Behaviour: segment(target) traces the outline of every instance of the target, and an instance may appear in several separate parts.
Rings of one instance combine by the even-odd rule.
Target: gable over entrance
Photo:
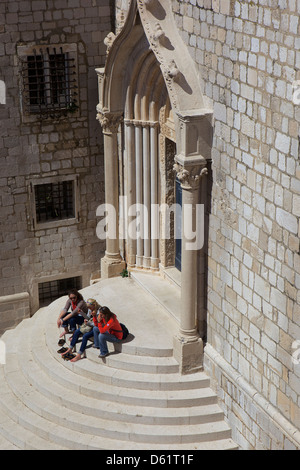
[[[170,263],[166,252],[171,250],[175,263],[175,247],[163,240],[162,229],[164,223],[154,209],[158,204],[172,202],[172,193],[175,203],[175,187],[176,175],[182,192],[181,301],[181,318],[177,352],[181,359],[185,356],[183,349],[188,350],[187,359],[182,362],[182,370],[198,367],[202,344],[196,327],[197,271],[197,248],[190,248],[190,240],[186,237],[185,222],[185,211],[189,210],[189,223],[195,227],[197,205],[201,202],[200,197],[207,172],[207,163],[210,159],[212,132],[211,111],[206,109],[195,66],[176,28],[170,4],[167,0],[132,0],[125,25],[116,38],[112,32],[107,38],[108,54],[105,68],[97,70],[99,78],[99,91],[98,118],[103,128],[105,157],[105,181],[106,203],[114,206],[117,219],[127,229],[132,226],[131,215],[136,219],[134,233],[139,232],[139,237],[134,237],[126,232],[125,248],[122,252],[118,233],[112,237],[108,232],[105,257],[101,261],[102,277],[111,277],[120,273],[125,266],[158,271],[160,266]],[[124,217],[119,205],[119,196],[125,196],[126,211]],[[170,178],[170,168],[176,170]],[[135,213],[129,212],[134,207]]]

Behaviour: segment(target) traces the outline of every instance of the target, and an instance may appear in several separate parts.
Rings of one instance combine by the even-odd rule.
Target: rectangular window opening
[[[82,289],[82,279],[79,275],[79,277],[75,277],[62,279],[46,282],[40,283],[38,287],[39,293],[39,304],[40,308],[45,306],[57,299],[63,296],[67,295],[69,290],[74,288],[78,290]]]
[[[35,199],[36,221],[38,223],[74,218],[75,214],[74,187],[74,181],[62,181],[62,182],[42,184],[35,185]]]
[[[38,51],[34,48],[31,54],[21,59],[22,67],[23,89],[23,100],[25,111],[30,114],[37,113],[45,117],[55,117],[69,112],[72,113],[78,108],[78,101],[76,65],[74,54],[64,51],[62,47],[58,49],[54,47],[50,51],[50,48],[42,48]]]

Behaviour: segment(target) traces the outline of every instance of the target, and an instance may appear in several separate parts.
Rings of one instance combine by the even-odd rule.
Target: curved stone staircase
[[[31,318],[25,320],[14,329],[6,332],[1,339],[6,345],[6,365],[0,365],[0,449],[25,449],[44,450],[48,449],[121,450],[155,450],[237,449],[231,438],[231,431],[218,404],[216,395],[210,388],[209,378],[204,372],[183,376],[178,373],[178,365],[172,355],[171,340],[161,342],[162,331],[147,335],[136,328],[141,328],[131,307],[131,318],[126,317],[125,322],[133,334],[130,338],[115,350],[110,344],[111,355],[104,359],[98,358],[98,349],[87,348],[87,358],[73,364],[63,360],[57,350],[58,331],[56,325],[57,315],[66,299],[59,299],[48,307],[41,309]],[[83,290],[85,298],[94,297],[106,300],[114,293],[116,310],[122,303],[122,287],[130,297],[132,304],[139,308],[139,302],[160,316],[164,314],[150,298],[145,299],[131,280],[116,280],[104,281]],[[148,322],[155,323],[153,316]],[[154,337],[160,341],[154,344]],[[150,327],[145,321],[144,328]]]

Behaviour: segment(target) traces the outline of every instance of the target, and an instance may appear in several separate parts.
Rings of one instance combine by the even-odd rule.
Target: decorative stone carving
[[[169,64],[168,68],[168,72],[167,72],[169,77],[173,79],[174,81],[178,80],[179,76],[180,76],[180,72],[175,61],[173,59]]]
[[[121,11],[117,16],[117,20],[116,35],[118,35],[122,30],[124,26],[126,18],[124,11]]]
[[[106,37],[104,40],[104,44],[105,44],[107,48],[106,53],[108,54],[111,48],[116,37],[114,33],[112,32],[110,32]]]
[[[160,24],[158,23],[155,24],[155,29],[153,34],[152,37],[155,40],[153,41],[158,41],[162,44],[164,43],[165,37],[165,33],[162,28]]]
[[[202,177],[208,174],[208,170],[207,167],[199,166],[189,166],[188,169],[178,163],[175,163],[173,169],[177,173],[177,177],[181,184],[184,189],[196,189],[198,186]]]
[[[200,177],[208,175],[208,169],[209,168],[206,167],[202,168],[202,169],[200,173]]]
[[[100,123],[103,129],[103,132],[107,134],[113,134],[118,132],[118,130],[119,126],[123,119],[123,115],[113,113],[109,113],[106,109],[100,109],[97,105],[97,119]]]
[[[199,110],[204,108],[204,101],[199,79],[194,62],[187,52],[186,47],[179,33],[174,18],[171,0],[132,0],[132,2],[136,1],[142,23],[146,36],[163,72],[173,109],[181,111],[188,110]]]

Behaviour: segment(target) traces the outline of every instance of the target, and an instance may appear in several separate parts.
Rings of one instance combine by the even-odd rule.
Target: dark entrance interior
[[[176,203],[175,226],[175,267],[181,272],[181,266],[182,244],[182,207],[182,190],[181,185],[178,179],[176,177],[176,186],[175,197]]]

